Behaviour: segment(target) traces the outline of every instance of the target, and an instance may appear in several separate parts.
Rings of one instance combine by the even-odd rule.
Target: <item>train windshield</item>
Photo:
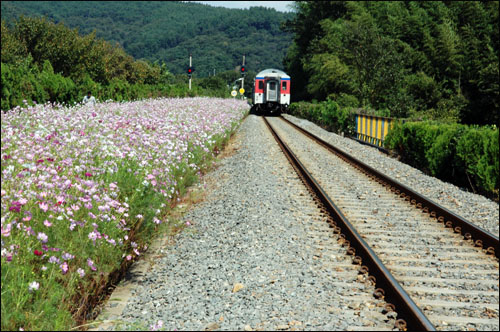
[[[276,90],[276,83],[274,82],[270,82],[269,89],[272,90]]]

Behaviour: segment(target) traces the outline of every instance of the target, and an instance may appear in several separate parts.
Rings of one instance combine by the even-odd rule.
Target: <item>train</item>
[[[252,91],[252,111],[256,114],[274,114],[278,115],[287,111],[290,104],[290,98],[291,84],[290,76],[280,70],[270,68],[272,69],[266,69],[258,73],[255,78]]]

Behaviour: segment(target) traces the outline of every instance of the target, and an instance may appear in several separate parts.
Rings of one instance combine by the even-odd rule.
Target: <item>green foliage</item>
[[[241,64],[242,54],[246,53],[246,66],[257,71],[267,68],[276,68],[281,69],[283,56],[292,38],[291,34],[280,30],[280,23],[293,16],[289,13],[284,13],[261,7],[254,7],[243,10],[214,7],[197,3],[133,1],[127,2],[106,2],[26,1],[22,3],[14,1],[2,1],[1,7],[2,19],[10,25],[21,15],[32,17],[45,16],[57,23],[62,22],[71,28],[78,28],[81,33],[89,34],[95,31],[95,36],[105,40],[112,45],[118,44],[134,58],[167,63],[169,70],[175,74],[183,74],[188,64],[188,54],[192,53],[197,76],[206,77],[211,74],[234,69]],[[95,70],[101,70],[96,63]],[[95,81],[95,76],[90,74]]]
[[[429,174],[463,187],[467,187],[498,200],[499,192],[499,129],[493,126],[480,127],[432,122],[407,122],[403,123],[396,123],[386,137],[385,142],[386,147],[396,150],[401,157],[403,161]]]
[[[289,108],[289,114],[312,121],[326,129],[340,134],[342,133],[346,135],[353,135],[355,128],[355,120],[354,113],[350,108],[344,107],[346,108],[340,107],[334,100],[329,100],[319,103],[297,102],[291,104]]]
[[[1,109],[6,110],[27,104],[50,102],[64,104],[80,103],[88,90],[99,100],[114,100],[119,101],[158,97],[181,97],[201,95],[216,97],[230,97],[230,92],[227,86],[227,77],[239,75],[233,71],[219,73],[218,76],[201,79],[193,79],[193,88],[189,90],[186,75],[173,76],[166,68],[165,64],[151,63],[140,60],[136,61],[121,48],[95,38],[95,34],[80,36],[77,31],[65,27],[61,24],[56,25],[44,19],[20,17],[13,29],[9,29],[2,21],[2,41],[7,46],[2,48],[2,72]],[[252,75],[248,75],[245,87],[250,94]]]
[[[470,128],[457,143],[457,152],[458,156],[464,163],[467,176],[472,177],[472,182],[477,183],[480,188],[484,188],[487,192],[491,192],[495,193],[498,199],[499,177],[499,134],[498,130],[492,130],[489,128]]]
[[[353,1],[315,2],[297,2],[295,18],[286,22],[285,29],[296,34],[284,61],[285,69],[294,79],[293,101],[331,98],[338,101],[341,95],[355,96],[360,108],[389,109],[391,117],[408,117],[474,124],[499,124],[500,95],[498,85],[499,56],[498,27],[498,1],[486,2],[459,1],[443,2],[392,2],[388,1],[372,2]]]

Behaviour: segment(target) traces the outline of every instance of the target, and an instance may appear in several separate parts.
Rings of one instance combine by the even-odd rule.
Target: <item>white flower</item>
[[[92,232],[88,234],[88,238],[94,241],[96,240],[98,236],[97,233],[96,234],[93,230]]]
[[[33,281],[33,282],[29,284],[29,290],[30,292],[35,291],[39,289],[39,283],[35,281]]]
[[[39,232],[37,236],[37,239],[41,241],[43,243],[49,242],[48,241],[48,237],[45,233],[41,232]]]

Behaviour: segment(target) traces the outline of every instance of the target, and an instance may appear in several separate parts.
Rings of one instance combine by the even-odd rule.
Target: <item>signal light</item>
[[[246,70],[244,65],[240,67],[242,68],[240,70],[241,74],[243,74],[243,75],[247,72],[244,70]]]
[[[192,75],[193,71],[194,71],[194,67],[188,67],[187,69],[187,73],[188,75]]]

